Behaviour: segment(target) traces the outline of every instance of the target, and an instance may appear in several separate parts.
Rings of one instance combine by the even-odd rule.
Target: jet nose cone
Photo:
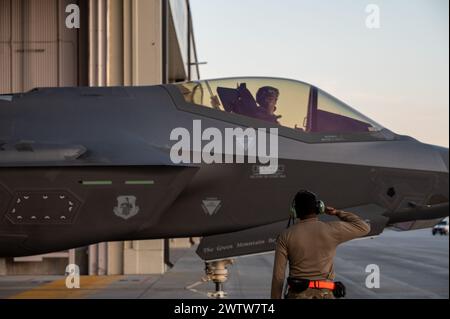
[[[437,146],[433,146],[438,153],[439,153],[442,158],[442,160],[444,163],[447,169],[448,172],[449,168],[449,149],[447,148]]]
[[[443,156],[443,160],[447,168],[448,171],[449,167],[449,152],[448,148],[446,149],[442,152],[441,153],[442,158]]]

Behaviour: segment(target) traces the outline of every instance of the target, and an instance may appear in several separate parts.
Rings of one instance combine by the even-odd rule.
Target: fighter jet
[[[314,85],[288,79],[249,77],[198,81],[173,84],[137,87],[83,87],[35,89],[26,93],[0,96],[0,256],[26,256],[78,247],[100,242],[202,236],[205,241],[199,248],[203,259],[209,260],[270,249],[274,238],[287,222],[292,198],[299,189],[307,189],[317,194],[327,205],[353,211],[371,223],[372,235],[382,232],[385,227],[395,226],[404,230],[431,225],[448,214],[448,149],[421,143],[413,138],[394,133]]]

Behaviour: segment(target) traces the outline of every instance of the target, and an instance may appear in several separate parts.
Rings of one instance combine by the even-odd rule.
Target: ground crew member
[[[271,298],[282,299],[286,265],[289,260],[288,291],[284,297],[291,299],[333,299],[345,296],[345,288],[341,282],[333,282],[335,276],[333,261],[338,245],[355,238],[369,234],[370,226],[354,214],[328,207],[321,201],[317,199],[316,195],[308,191],[299,191],[292,202],[292,218],[299,218],[300,220],[281,234],[278,239],[276,248],[271,291]],[[317,215],[322,213],[338,217],[340,221],[323,222],[318,220]]]

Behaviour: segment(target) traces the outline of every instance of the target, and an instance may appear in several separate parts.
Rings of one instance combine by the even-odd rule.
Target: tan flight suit
[[[337,246],[342,243],[368,234],[370,230],[370,226],[357,216],[349,212],[337,211],[336,215],[340,221],[324,222],[320,221],[316,218],[301,220],[283,232],[278,238],[276,248],[272,282],[271,297],[277,299],[281,299],[285,275],[285,270],[287,262],[289,261],[289,275],[290,277],[314,280],[333,280],[335,276],[333,262],[335,255]],[[289,292],[287,297],[297,299],[321,299],[334,298],[332,291],[325,289],[312,289],[308,289],[300,293]]]

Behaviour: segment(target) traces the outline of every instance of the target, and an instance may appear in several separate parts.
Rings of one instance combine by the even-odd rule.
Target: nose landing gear
[[[227,280],[228,275],[228,271],[227,267],[235,262],[233,259],[225,259],[209,262],[205,262],[205,270],[206,276],[204,277],[205,281],[211,281],[215,283],[215,292],[209,292],[208,295],[210,298],[221,299],[226,297],[227,293],[223,289],[223,285]]]

